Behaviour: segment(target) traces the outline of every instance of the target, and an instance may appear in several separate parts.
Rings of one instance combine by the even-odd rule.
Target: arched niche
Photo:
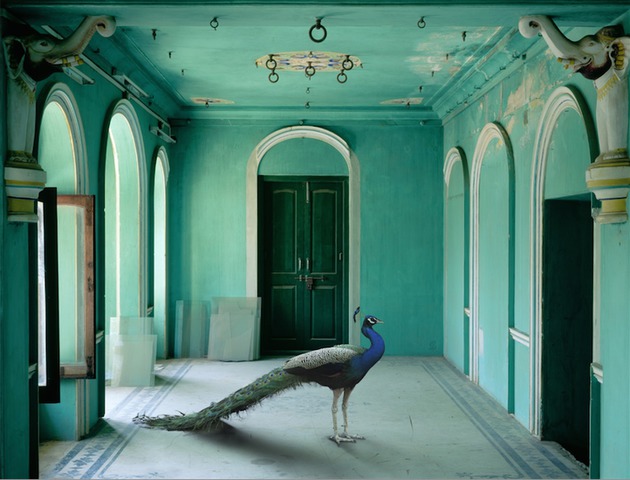
[[[513,360],[512,343],[509,339],[509,331],[513,326],[514,306],[514,160],[512,147],[508,134],[500,124],[492,121],[482,129],[474,152],[471,174],[471,272],[470,303],[471,325],[471,378],[479,384],[509,411],[513,409]]]
[[[117,316],[146,316],[147,298],[146,292],[147,286],[147,222],[147,173],[143,137],[138,118],[131,102],[123,99],[117,103],[112,112],[107,129],[107,145],[105,171],[105,214],[106,270],[105,274],[106,290],[106,317]]]
[[[464,151],[458,147],[453,147],[447,152],[443,169],[445,186],[444,231],[444,348],[445,356],[458,368],[465,374],[469,373],[470,340],[468,308],[468,276],[469,268],[468,264],[469,212],[469,183],[468,164]]]

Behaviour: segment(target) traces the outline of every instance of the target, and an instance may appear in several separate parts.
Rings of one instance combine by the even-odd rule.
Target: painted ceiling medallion
[[[202,97],[194,97],[190,99],[196,104],[199,104],[207,106],[214,105],[223,105],[234,104],[234,101],[230,100],[216,98]]]
[[[270,68],[266,65],[270,57],[278,63],[274,70],[284,70],[304,72],[309,65],[315,68],[317,72],[330,71],[351,70],[343,66],[345,62],[349,59],[352,63],[354,67],[362,66],[361,60],[357,57],[343,53],[315,51],[294,51],[292,52],[282,52],[270,54],[265,54],[256,60],[256,66]]]
[[[386,100],[380,102],[381,105],[403,105],[407,106],[414,105],[418,105],[422,103],[423,98],[419,97],[412,97],[408,98],[402,98]]]
[[[277,70],[296,71],[303,72],[308,79],[312,78],[317,72],[324,71],[338,71],[337,82],[344,84],[347,80],[347,76],[345,72],[352,70],[355,66],[362,66],[361,60],[357,57],[347,54],[332,52],[306,51],[271,53],[261,57],[256,60],[256,66],[263,66],[270,71],[268,78],[271,83],[278,83],[279,77]]]

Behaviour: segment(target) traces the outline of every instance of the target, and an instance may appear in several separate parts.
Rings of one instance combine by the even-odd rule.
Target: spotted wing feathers
[[[363,352],[364,348],[351,345],[339,345],[332,347],[324,348],[298,355],[288,360],[284,365],[284,370],[293,373],[292,370],[297,370],[305,371],[322,368],[331,365],[337,365],[346,363],[352,358]]]

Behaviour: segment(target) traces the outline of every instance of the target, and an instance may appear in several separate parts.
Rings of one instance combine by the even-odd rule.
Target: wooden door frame
[[[258,296],[259,265],[258,260],[259,244],[258,225],[258,173],[260,164],[267,152],[275,146],[284,141],[297,138],[312,138],[327,143],[337,150],[344,160],[348,169],[348,284],[348,309],[347,313],[348,323],[348,341],[357,345],[360,341],[360,324],[352,324],[352,313],[360,301],[360,167],[358,159],[343,139],[337,135],[323,128],[310,126],[294,126],[277,130],[266,137],[253,149],[248,160],[246,173],[246,295],[254,297]]]

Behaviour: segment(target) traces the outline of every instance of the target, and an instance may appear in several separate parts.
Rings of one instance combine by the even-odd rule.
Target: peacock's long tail
[[[220,424],[221,420],[226,418],[232,414],[244,411],[256,405],[265,399],[290,388],[295,388],[301,385],[305,380],[297,376],[285,372],[282,367],[278,367],[216,403],[213,403],[207,407],[195,413],[175,415],[163,415],[155,417],[151,417],[144,415],[138,415],[133,419],[135,423],[151,427],[169,430],[204,430],[213,428]]]

